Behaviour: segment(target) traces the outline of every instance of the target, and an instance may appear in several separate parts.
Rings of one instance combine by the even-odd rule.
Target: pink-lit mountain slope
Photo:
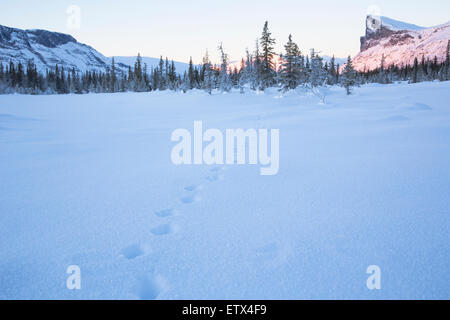
[[[384,17],[368,16],[366,20],[366,35],[361,38],[361,51],[353,60],[354,67],[359,71],[369,71],[380,67],[383,55],[385,60],[385,66],[394,65],[412,65],[416,56],[421,61],[423,55],[427,59],[433,60],[435,55],[440,63],[446,59],[446,52],[450,35],[450,21],[444,24],[434,27],[426,28],[415,25],[405,23]]]

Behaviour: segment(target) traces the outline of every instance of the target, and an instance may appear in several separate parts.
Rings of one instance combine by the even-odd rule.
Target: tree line
[[[228,56],[222,44],[218,48],[221,59],[220,64],[212,64],[207,51],[200,65],[194,65],[191,57],[188,70],[182,74],[177,72],[173,61],[161,57],[158,66],[149,69],[138,53],[135,64],[126,71],[117,68],[114,59],[105,71],[95,71],[77,72],[74,68],[66,71],[63,66],[56,65],[54,70],[47,70],[44,74],[37,71],[36,65],[30,60],[25,67],[20,63],[0,64],[0,93],[47,94],[91,93],[142,92],[171,90],[187,92],[194,89],[203,90],[211,94],[215,91],[226,92],[236,89],[243,93],[247,91],[263,91],[268,88],[277,88],[284,92],[302,87],[312,90],[326,86],[339,85],[345,88],[347,94],[351,94],[353,87],[368,83],[379,83],[386,84],[398,81],[406,81],[413,83],[438,80],[443,81],[450,80],[450,39],[448,43],[445,62],[438,62],[437,56],[432,60],[416,57],[413,65],[387,66],[383,57],[379,68],[369,71],[358,72],[353,67],[351,57],[348,57],[347,63],[342,67],[336,63],[334,56],[330,61],[326,61],[313,49],[307,54],[303,54],[290,34],[284,48],[284,53],[277,55],[274,50],[275,41],[266,22],[260,38],[258,38],[253,52],[246,51],[246,57],[241,60],[240,67],[231,68]]]

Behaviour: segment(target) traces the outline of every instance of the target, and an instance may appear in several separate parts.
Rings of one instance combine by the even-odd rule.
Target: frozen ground
[[[319,104],[316,97],[292,93],[281,98],[278,94],[233,94],[208,96],[201,92],[184,94],[163,93],[66,96],[0,96],[0,299],[117,299],[277,299],[344,298],[369,299],[450,298],[450,241],[450,86],[449,82],[411,85],[367,86],[357,89],[354,96],[346,97],[342,88],[331,89],[325,104]],[[194,120],[201,120],[208,128],[280,128],[280,173],[275,176],[260,176],[258,166],[174,166],[170,159],[172,130],[179,128],[192,128]],[[379,265],[382,271],[382,289],[370,292],[366,286],[368,265]],[[70,292],[66,287],[68,265],[81,266],[82,290]]]

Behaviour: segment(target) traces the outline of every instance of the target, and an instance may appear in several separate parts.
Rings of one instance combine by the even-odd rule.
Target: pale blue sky
[[[364,32],[364,19],[369,6],[376,5],[381,9],[382,15],[407,22],[425,26],[437,25],[450,20],[450,0],[392,0],[368,1],[364,0],[316,1],[289,0],[285,1],[248,0],[208,1],[203,0],[183,1],[123,0],[1,0],[0,24],[13,27],[31,29],[38,28],[72,34],[79,41],[90,45],[106,55],[136,55],[139,51],[142,55],[157,57],[161,55],[180,61],[187,61],[191,55],[197,64],[208,47],[212,59],[217,59],[217,46],[221,40],[233,61],[244,55],[246,46],[253,51],[255,39],[260,35],[264,21],[268,19],[270,28],[277,40],[276,51],[281,51],[289,33],[293,34],[294,39],[304,52],[313,47],[325,54],[343,57],[356,54],[359,49],[359,38]],[[78,5],[81,9],[81,27],[78,31],[67,28],[67,8],[71,5]]]

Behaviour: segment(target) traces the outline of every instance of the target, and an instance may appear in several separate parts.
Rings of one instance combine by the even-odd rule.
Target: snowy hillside
[[[413,31],[420,31],[425,29],[427,28],[423,27],[417,25],[404,22],[389,18],[390,17],[381,16],[381,22],[383,26],[390,29],[390,30],[397,31],[402,31],[406,30]]]
[[[56,64],[61,65],[67,70],[74,68],[78,72],[93,71],[100,71],[104,72],[106,68],[111,66],[111,58],[106,57],[90,46],[80,43],[70,35],[42,30],[24,30],[2,26],[0,24],[0,62],[5,65],[11,61],[16,64],[20,62],[25,66],[31,58],[34,62],[39,72],[44,73],[47,69],[51,70],[54,69]],[[136,56],[132,57],[115,57],[116,66],[117,70],[126,72],[129,66],[133,67],[136,60]],[[156,67],[159,63],[159,59],[155,58],[143,57],[143,63],[147,63],[149,70],[152,66]],[[178,72],[182,73],[189,68],[187,63],[174,62]]]
[[[68,70],[74,68],[78,71],[94,70],[99,71],[104,71],[109,64],[109,59],[104,56],[91,47],[77,42],[71,35],[64,34],[42,30],[23,30],[0,26],[0,62],[6,64],[11,61],[16,64],[20,62],[25,65],[31,58],[40,72],[44,72],[48,69],[54,69],[56,64],[64,66]]]
[[[368,85],[356,89],[349,98],[341,87],[330,87],[325,104],[319,104],[318,97],[299,91],[282,96],[277,90],[242,95],[238,93],[208,95],[199,91],[190,91],[186,94],[169,92],[38,96],[0,95],[0,299],[337,299],[449,299],[449,279],[450,137],[450,81],[420,84]],[[192,130],[194,120],[202,120],[205,128],[280,128],[280,170],[277,176],[260,176],[258,166],[174,166],[169,158],[174,144],[169,140],[174,129],[182,128]],[[368,291],[366,270],[369,265],[378,265],[382,272],[382,290]],[[81,269],[81,290],[66,289],[67,267],[75,264]]]
[[[448,42],[450,39],[450,22],[436,27],[429,28],[425,28],[410,24],[404,23],[384,17],[379,18],[367,16],[367,24],[366,35],[361,38],[361,51],[353,60],[355,69],[359,71],[369,71],[380,67],[383,55],[385,58],[385,66],[395,65],[399,66],[408,64],[412,65],[416,57],[421,60],[423,55],[427,59],[432,60],[437,57],[439,63],[445,61]]]

